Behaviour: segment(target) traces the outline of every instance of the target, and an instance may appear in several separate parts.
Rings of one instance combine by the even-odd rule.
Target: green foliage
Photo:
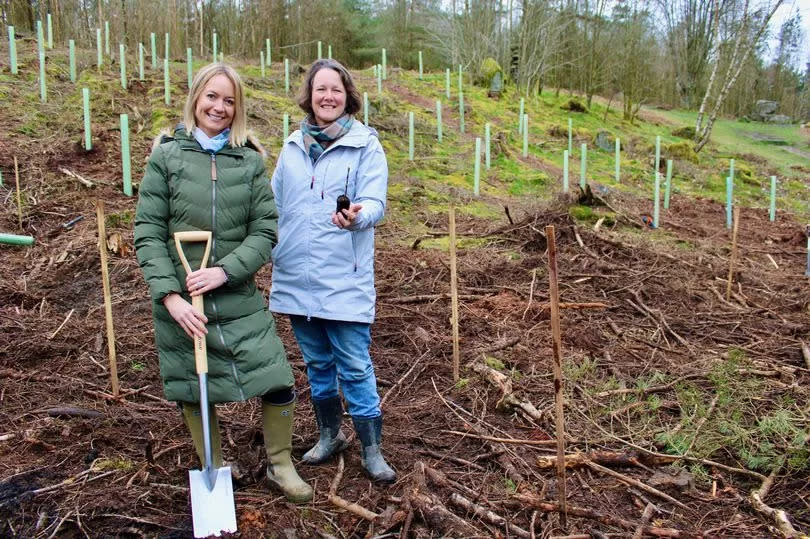
[[[105,220],[105,224],[107,228],[130,228],[134,220],[134,212],[131,210],[125,210],[120,212],[107,214]]]
[[[488,355],[485,359],[485,364],[491,368],[498,371],[502,371],[506,369],[505,364],[499,359]]]
[[[673,136],[690,140],[693,140],[695,136],[695,128],[692,126],[682,126],[684,127],[677,128],[671,131],[671,133]]]
[[[455,383],[454,388],[457,389],[462,389],[466,388],[469,383],[469,378],[461,378]]]
[[[507,477],[503,479],[503,483],[505,487],[509,493],[515,493],[517,490],[517,486],[513,480]]]
[[[595,374],[597,366],[596,360],[591,357],[585,357],[577,364],[573,361],[564,362],[563,368],[565,375],[565,379],[574,383],[584,379],[590,378]]]
[[[480,68],[480,72],[483,83],[488,87],[491,82],[493,77],[499,72],[502,72],[502,68],[495,59],[491,57],[486,57],[482,62]]]
[[[571,98],[562,104],[560,108],[571,112],[580,112],[587,113],[588,110],[585,104],[580,100],[575,98]]]
[[[688,161],[694,163],[698,163],[698,156],[694,150],[691,142],[682,141],[664,145],[662,154],[666,158]]]
[[[577,221],[594,222],[597,220],[595,213],[592,207],[580,205],[574,205],[569,208],[569,215]]]

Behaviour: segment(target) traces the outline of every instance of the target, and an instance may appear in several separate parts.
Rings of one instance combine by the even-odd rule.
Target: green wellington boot
[[[192,437],[194,445],[202,466],[205,460],[201,411],[199,403],[184,402],[181,406],[184,421]],[[211,435],[212,465],[217,468],[222,467],[223,463],[220,432],[215,407],[209,404],[209,422]]]
[[[313,489],[300,478],[291,460],[293,417],[295,402],[294,400],[287,404],[281,406],[262,402],[262,415],[263,431],[267,457],[267,477],[271,484],[279,488],[290,502],[297,503],[304,503],[310,501],[313,497]]]

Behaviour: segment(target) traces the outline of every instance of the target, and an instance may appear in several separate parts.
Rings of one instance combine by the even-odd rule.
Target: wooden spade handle
[[[178,254],[187,273],[193,272],[182,248],[182,242],[207,242],[199,270],[204,269],[206,266],[210,251],[212,235],[210,231],[187,231],[174,233],[174,239]],[[195,336],[194,340],[195,362],[197,374],[204,374],[208,372],[207,363],[207,353],[205,336],[201,337]],[[192,307],[202,315],[204,312],[204,305],[203,294],[192,296]]]

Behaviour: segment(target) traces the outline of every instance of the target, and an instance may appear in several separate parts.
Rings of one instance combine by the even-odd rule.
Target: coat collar
[[[372,130],[366,126],[355,117],[350,130],[331,145],[324,153],[331,151],[333,148],[342,146],[346,147],[359,148],[365,147],[368,143],[369,138],[373,135]],[[300,129],[294,132],[285,140],[285,144],[290,143],[294,143],[305,153],[307,153],[303,140],[303,135]]]
[[[186,131],[185,127],[181,122],[175,129],[173,136],[182,149],[210,153],[203,150],[192,134],[190,136]],[[234,147],[227,143],[223,148],[216,153],[216,155],[226,155],[236,157],[245,157],[244,153],[245,147]],[[261,153],[258,148],[255,148],[249,140],[246,147]]]

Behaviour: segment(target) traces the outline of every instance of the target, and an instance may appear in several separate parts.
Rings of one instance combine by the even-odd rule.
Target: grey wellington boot
[[[386,462],[381,452],[382,418],[381,415],[374,418],[362,418],[352,417],[355,429],[362,446],[361,449],[362,464],[367,474],[373,481],[383,483],[392,483],[396,481],[396,474],[392,468]]]
[[[202,466],[204,466],[205,459],[204,454],[204,445],[201,412],[199,403],[182,402],[181,407],[184,421],[192,437],[194,445]],[[212,465],[217,468],[222,467],[223,463],[220,432],[215,407],[209,404],[209,422],[211,437]]]
[[[270,482],[281,490],[287,499],[294,503],[304,503],[310,501],[313,497],[313,488],[300,478],[291,460],[293,421],[293,414],[295,406],[294,400],[284,406],[262,402],[262,419],[264,440],[267,456],[267,477]]]
[[[319,464],[324,462],[333,455],[342,451],[348,446],[346,438],[340,428],[342,420],[342,406],[340,396],[321,400],[313,400],[312,402],[320,434],[318,442],[302,456],[302,462],[310,464]]]

